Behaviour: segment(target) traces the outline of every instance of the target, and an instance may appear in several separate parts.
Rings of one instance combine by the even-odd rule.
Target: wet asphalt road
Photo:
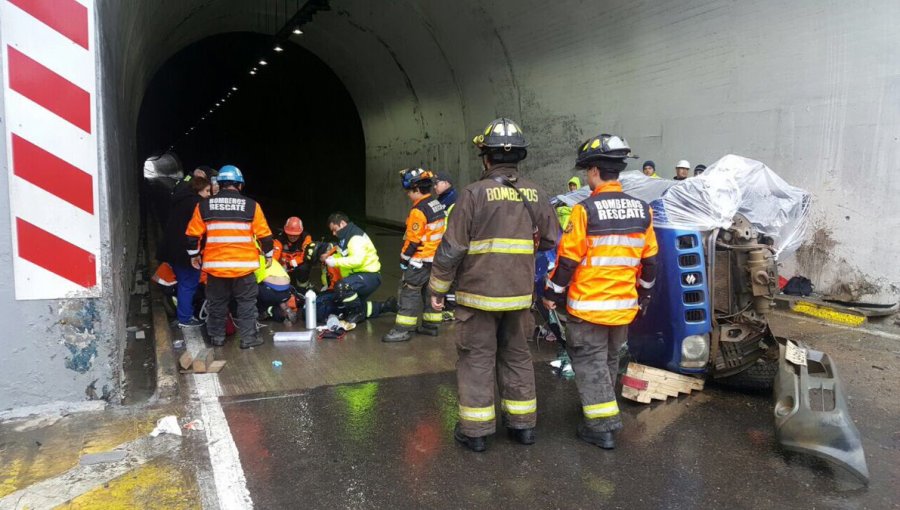
[[[557,379],[544,364],[536,366],[539,401],[538,444],[528,447],[514,443],[502,432],[490,439],[488,453],[474,454],[454,443],[451,432],[457,417],[454,373],[441,373],[317,388],[296,394],[224,398],[222,403],[238,448],[253,501],[258,508],[694,508],[892,508],[897,504],[896,469],[897,451],[867,442],[867,452],[873,473],[872,487],[865,489],[844,472],[807,457],[782,453],[774,442],[770,396],[750,395],[710,388],[700,393],[650,405],[621,403],[626,425],[615,451],[605,451],[577,440],[573,430],[581,414],[573,382]],[[886,462],[895,469],[882,469]]]

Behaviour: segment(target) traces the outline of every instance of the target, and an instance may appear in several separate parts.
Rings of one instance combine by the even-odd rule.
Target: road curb
[[[179,377],[177,371],[177,366],[172,344],[172,334],[167,313],[163,302],[165,298],[154,282],[149,282],[150,302],[153,326],[154,347],[156,363],[156,389],[154,395],[154,400],[167,400],[179,394]],[[156,230],[150,227],[147,234],[148,262],[149,262],[147,271],[151,274],[159,264],[155,256],[157,249]]]
[[[151,285],[151,306],[153,322],[154,349],[156,356],[156,389],[155,396],[157,400],[170,399],[179,393],[179,381],[172,343],[172,335],[167,314],[162,301],[163,297],[160,291]]]

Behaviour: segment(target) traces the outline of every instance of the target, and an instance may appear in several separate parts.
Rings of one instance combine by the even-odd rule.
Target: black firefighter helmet
[[[499,118],[494,120],[479,134],[473,138],[473,142],[480,151],[479,157],[488,155],[493,163],[516,163],[524,159],[527,155],[527,149],[528,143],[520,126],[509,118]]]

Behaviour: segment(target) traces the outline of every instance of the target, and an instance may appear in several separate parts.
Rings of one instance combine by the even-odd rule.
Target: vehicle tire
[[[725,387],[742,390],[761,391],[772,389],[778,368],[778,360],[764,356],[751,365],[745,370],[733,375],[712,380],[716,384]]]

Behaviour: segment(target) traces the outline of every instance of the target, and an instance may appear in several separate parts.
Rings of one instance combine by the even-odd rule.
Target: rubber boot
[[[247,349],[260,346],[264,344],[264,340],[258,337],[252,337],[246,342],[242,340],[240,346],[241,349]]]
[[[389,332],[382,337],[382,342],[403,342],[408,341],[413,337],[413,332],[410,330],[396,328],[392,328]]]
[[[470,437],[462,433],[459,423],[455,425],[454,436],[455,440],[475,452],[484,452],[486,449],[486,441],[484,437]]]
[[[604,449],[608,449],[610,450],[615,448],[615,441],[613,432],[609,431],[601,432],[591,430],[583,424],[579,424],[577,431],[577,436],[584,441],[598,446]]]
[[[417,333],[424,335],[433,336],[435,337],[439,335],[439,328],[437,324],[427,322],[423,322],[417,329]]]
[[[521,444],[526,445],[530,445],[534,444],[536,439],[535,434],[535,429],[533,428],[519,429],[507,428],[508,435],[515,440]]]
[[[392,296],[386,299],[382,304],[381,313],[397,313],[399,310],[399,306],[397,298]]]

